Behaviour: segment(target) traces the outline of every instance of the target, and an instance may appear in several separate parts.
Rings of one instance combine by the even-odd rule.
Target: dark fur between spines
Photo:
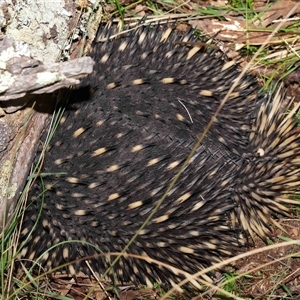
[[[103,43],[95,43],[91,54],[96,62],[95,70],[82,85],[92,87],[93,92],[90,98],[74,93],[62,122],[55,135],[45,159],[43,173],[67,172],[67,175],[43,177],[43,181],[50,190],[45,193],[44,208],[36,229],[22,255],[34,259],[38,257],[52,245],[65,240],[81,240],[96,245],[103,253],[120,252],[139,228],[162,196],[188,155],[239,73],[237,65],[226,66],[226,60],[214,50],[204,47],[188,59],[191,49],[179,42],[197,42],[191,31],[182,36],[173,30],[163,42],[162,37],[169,29],[165,26],[139,27],[139,29]],[[241,226],[246,233],[263,235],[268,234],[268,223],[273,211],[280,213],[285,202],[282,198],[285,189],[294,190],[299,181],[292,186],[287,183],[276,189],[265,182],[279,173],[290,176],[299,164],[295,154],[283,159],[273,157],[257,156],[259,143],[273,143],[266,134],[257,133],[257,120],[271,111],[272,103],[265,94],[258,94],[259,86],[253,77],[246,75],[227,102],[186,169],[154,217],[126,252],[153,258],[190,273],[194,273],[205,267],[234,254],[234,249],[243,243]],[[120,281],[148,284],[158,281],[174,283],[185,277],[178,272],[125,256],[116,265],[113,270]],[[97,253],[92,246],[70,243],[51,250],[41,263],[49,269],[66,262]],[[276,134],[280,135],[279,154],[287,133],[276,129],[282,122],[284,108],[275,103],[277,117],[265,123],[268,128],[274,126]],[[33,201],[26,213],[23,228],[23,236],[33,226],[41,201]],[[103,273],[115,257],[102,257],[90,261],[95,272]],[[84,262],[69,268],[70,273],[80,270],[90,273]],[[31,194],[31,199],[40,193],[41,183],[38,179]],[[288,146],[299,148],[299,133]],[[276,172],[277,163],[287,166],[285,170]],[[233,229],[232,224],[233,214],[238,221]],[[105,35],[115,32],[112,27]]]

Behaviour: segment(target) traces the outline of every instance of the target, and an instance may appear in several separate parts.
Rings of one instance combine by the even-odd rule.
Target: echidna
[[[213,48],[197,46],[198,38],[190,31],[182,36],[167,26],[142,26],[117,38],[95,43],[91,54],[96,62],[95,70],[82,85],[90,87],[91,93],[76,91],[67,105],[65,113],[46,153],[43,171],[44,176],[37,180],[30,197],[30,203],[25,215],[22,236],[28,239],[27,245],[22,252],[22,256],[32,259],[40,258],[39,262],[49,269],[77,259],[99,253],[121,252],[154,208],[179,170],[234,81],[239,76],[238,66],[226,60],[219,50]],[[300,133],[296,130],[295,109],[287,113],[289,107],[282,105],[282,97],[279,93],[274,96],[259,92],[260,86],[252,76],[245,75],[231,95],[191,160],[153,218],[128,248],[127,253],[142,255],[145,260],[122,256],[114,267],[114,273],[120,281],[148,284],[156,281],[175,282],[183,277],[175,268],[191,273],[233,254],[233,248],[241,244],[240,231],[265,237],[274,213],[287,213],[290,201],[289,194],[300,186],[299,171]],[[103,274],[115,257],[101,256],[89,262],[95,271]],[[73,267],[69,265],[69,271],[89,270],[82,260]],[[174,268],[168,269],[150,262],[149,258],[165,262]],[[109,29],[104,35],[110,34],[114,29]],[[235,228],[231,222],[236,219]]]

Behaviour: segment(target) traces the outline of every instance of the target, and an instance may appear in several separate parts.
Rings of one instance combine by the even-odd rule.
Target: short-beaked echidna
[[[76,91],[67,105],[65,113],[45,155],[43,174],[48,174],[37,180],[33,189],[23,225],[22,236],[28,238],[27,246],[22,250],[22,256],[32,259],[42,258],[38,261],[49,269],[67,262],[98,253],[121,252],[158,202],[177,173],[233,83],[239,75],[238,66],[225,60],[223,55],[214,48],[197,46],[198,39],[191,31],[181,36],[170,27],[157,26],[143,26],[117,38],[93,44],[92,56],[96,62],[95,70],[82,85],[91,87],[91,95]],[[290,202],[289,194],[300,185],[298,174],[299,165],[300,137],[294,118],[295,110],[287,113],[289,106],[282,106],[280,93],[272,97],[265,93],[259,93],[260,86],[252,76],[246,75],[236,87],[189,163],[153,218],[128,248],[127,253],[136,254],[158,260],[189,273],[195,273],[201,268],[208,266],[231,254],[233,247],[240,245],[239,226],[246,232],[255,233],[262,237],[266,235],[273,213],[287,213],[286,204]],[[114,267],[115,276],[122,282],[150,283],[156,281],[174,282],[183,277],[174,269],[166,269],[144,260],[122,256]],[[102,274],[114,258],[102,256],[90,261],[94,270]],[[76,270],[89,271],[82,261],[75,266]],[[235,229],[231,226],[234,217],[237,221]],[[52,246],[65,241],[71,241],[52,248]],[[82,245],[71,240],[84,241]],[[27,236],[37,221],[35,229]],[[109,35],[111,28],[104,34]],[[43,194],[43,185],[47,190]]]

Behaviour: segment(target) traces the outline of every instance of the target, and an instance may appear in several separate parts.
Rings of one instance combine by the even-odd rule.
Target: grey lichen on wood
[[[79,27],[78,20],[81,13],[74,1],[63,0],[51,1],[22,1],[2,0],[0,4],[0,55],[0,164],[1,173],[0,185],[6,187],[0,191],[0,234],[3,224],[8,225],[14,211],[15,206],[24,186],[34,157],[38,140],[48,115],[44,109],[32,109],[30,103],[27,108],[28,98],[33,101],[37,99],[47,105],[51,105],[51,93],[59,88],[77,84],[80,78],[92,72],[94,62],[88,57],[82,58],[60,63],[55,63],[60,53],[66,53],[62,59],[70,58],[68,50],[75,40],[74,30]],[[93,8],[88,10],[93,13]],[[4,174],[10,171],[7,176]],[[88,19],[88,15],[84,22]]]
[[[15,195],[17,188],[17,183],[12,183],[11,185],[10,178],[11,174],[13,165],[11,161],[7,160],[6,160],[1,164],[0,169],[1,174],[0,179],[0,198],[5,199],[11,199]],[[11,215],[7,206],[9,203],[9,201],[0,201],[0,211],[4,213],[6,212],[5,220],[8,216],[10,216]],[[2,220],[3,215],[1,213],[0,218],[0,220],[3,222],[3,218]],[[1,227],[3,223],[2,223],[1,224],[0,229]]]
[[[5,151],[0,151],[0,174],[1,172],[0,181],[1,188],[0,191],[0,234],[3,229],[3,224],[7,225],[12,217],[16,203],[24,187],[28,172],[33,160],[35,151],[40,134],[43,128],[48,115],[42,112],[34,112],[30,107],[7,116],[5,123],[0,123],[0,128],[4,130],[8,135],[6,147]],[[8,124],[7,129],[3,128],[4,124]],[[28,120],[24,125],[24,119]],[[50,94],[47,98],[51,98]]]
[[[84,57],[65,62],[44,64],[37,60],[30,57],[25,44],[19,42],[15,42],[12,38],[5,36],[0,42],[0,101],[5,101],[23,97],[28,93],[40,94],[43,93],[49,93],[66,86],[74,85],[79,83],[79,78],[91,73],[93,69],[94,61],[89,57]]]

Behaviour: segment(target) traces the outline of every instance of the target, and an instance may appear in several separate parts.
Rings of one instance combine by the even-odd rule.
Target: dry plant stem
[[[12,238],[13,240],[11,246],[11,257],[12,261],[8,270],[7,280],[6,287],[6,291],[9,291],[11,288],[13,276],[14,264],[18,248],[18,243],[20,235],[20,231],[23,220],[24,215],[23,212],[20,216],[20,218],[19,222],[17,226],[18,229],[14,232],[14,234]],[[0,234],[0,238],[4,238],[3,235],[6,230],[15,216],[19,215],[20,213],[25,211],[25,209],[27,201],[27,195],[25,195],[22,191],[22,195],[20,196],[20,200],[17,205],[12,216],[8,220],[4,220],[6,225],[4,229]],[[25,123],[17,140],[16,141],[16,145],[20,145],[16,148],[15,147],[15,152],[13,156],[14,160],[13,159],[12,164],[15,164],[15,161],[17,153],[26,133],[26,129],[28,128],[28,124],[30,119],[32,116],[32,108],[29,112]],[[33,104],[34,108],[35,104]],[[5,250],[8,251],[8,249]]]
[[[111,298],[105,289],[105,288],[101,282],[99,280],[97,276],[87,260],[85,260],[85,262],[87,265],[91,273],[97,282],[101,289],[104,293],[106,296],[108,300],[112,300]],[[90,295],[93,292],[96,287],[96,286],[95,284],[94,288],[91,289],[89,293]]]
[[[231,279],[225,280],[227,281],[222,282],[221,287],[233,281],[234,280],[235,281],[245,276],[246,275],[253,273],[262,269],[263,268],[270,266],[275,263],[282,263],[282,259],[283,260],[289,259],[293,254],[293,256],[300,255],[300,251],[296,253],[290,254],[283,257],[277,258],[279,259],[274,259],[274,260],[260,265],[238,275]],[[286,278],[292,277],[295,273],[299,272],[299,269],[298,269],[295,271],[287,277]],[[204,293],[200,295],[203,296],[209,293],[210,293],[211,290],[209,290]],[[272,246],[282,247],[284,247],[281,245],[274,245]],[[264,295],[268,293],[270,291],[268,291],[264,293]],[[276,284],[279,285],[283,280]],[[265,248],[261,248],[259,249],[263,249]],[[263,251],[264,250],[260,251],[263,252]],[[215,287],[212,288],[215,289]]]
[[[249,69],[252,64],[255,60],[272,38],[282,26],[286,21],[289,17],[289,16],[293,14],[300,5],[298,2],[288,13],[284,18],[283,21],[278,24],[274,30],[268,37],[255,54],[249,63],[247,64],[229,90],[227,94],[222,101],[220,105],[208,124],[203,133],[189,155],[185,162],[183,166],[178,173],[174,178],[166,192],[163,197],[159,202],[157,206],[161,204],[163,200],[167,195],[177,181],[181,174],[184,168],[188,163],[190,159],[197,149],[201,143],[203,139],[215,121],[217,116],[235,88],[236,88],[239,83],[241,79]],[[201,275],[203,275],[207,272],[211,271],[225,265],[223,262],[221,262],[211,267],[206,269],[206,272],[202,271],[198,272],[198,276],[193,277],[194,279]],[[162,300],[167,298],[170,294],[176,290],[173,288],[161,298]],[[189,281],[185,280],[179,285],[181,286]],[[231,261],[230,259],[224,262],[230,263]],[[238,258],[244,257],[240,255],[236,257]],[[159,208],[156,206],[155,211]],[[147,218],[146,222],[150,221]],[[135,237],[138,235],[136,233]],[[254,253],[259,253],[258,251]],[[154,213],[150,215],[152,216]],[[289,244],[293,244],[292,242]]]
[[[172,22],[176,22],[179,18],[181,22],[182,21],[188,21],[195,20],[208,19],[212,17],[210,16],[202,16],[196,15],[191,17],[191,14],[169,14],[171,15],[153,16],[147,16],[147,19],[143,20],[143,24],[149,24],[158,23],[162,25],[168,23]],[[124,22],[129,23],[128,26],[132,28],[134,29],[132,29],[123,31],[123,33],[133,30],[139,26],[141,26],[140,23],[142,18],[140,17],[126,17],[128,18],[124,18]],[[119,21],[119,19],[113,19],[113,23]],[[138,21],[136,23],[132,22],[134,21]]]
[[[157,260],[139,256],[140,255],[128,254],[125,253],[121,255],[122,254],[115,252],[109,253],[110,256],[124,256],[131,257],[135,259],[147,260],[147,262],[149,262],[157,264],[162,266],[163,267],[167,268],[170,266],[166,263],[164,263]],[[22,285],[22,289],[30,285],[34,282],[39,280],[45,276],[49,275],[54,272],[73,263],[75,263],[75,260],[74,262],[67,263],[58,267],[48,271],[36,277],[31,279],[27,282]],[[233,296],[229,293],[223,290],[222,288],[216,287],[211,283],[205,280],[201,279],[197,280],[197,281],[204,285],[214,289],[227,295],[228,296],[232,297]],[[181,269],[173,268],[174,269],[179,273],[186,277],[188,281],[194,281],[195,276],[186,272],[182,271]],[[95,258],[95,256],[89,256],[91,257],[87,257],[77,260],[76,261],[77,262],[87,260],[93,258]],[[12,297],[17,295],[21,291],[21,287],[20,289],[16,291],[11,295]],[[239,300],[243,300],[242,298],[235,296],[234,295],[234,299]],[[96,257],[104,256],[108,254],[100,254]],[[179,285],[178,285],[174,287],[176,288],[177,286],[179,290],[180,289]],[[8,299],[14,299],[12,298],[8,298]],[[163,299],[165,298],[160,298]]]
[[[20,236],[20,231],[21,225],[23,221],[24,214],[22,214],[21,217],[20,221],[18,225],[18,230],[16,230],[13,237],[13,241],[12,246],[13,250],[12,257],[15,257],[18,247],[18,243]],[[13,276],[14,270],[14,266],[15,260],[13,259],[9,269],[8,272],[7,280],[6,291],[8,291],[11,289]],[[15,210],[17,211],[25,211],[25,209],[27,201],[27,195],[25,198],[24,196],[21,202],[20,200],[19,209]]]
[[[204,274],[213,270],[216,268],[221,268],[228,264],[232,263],[237,260],[259,253],[277,248],[282,247],[298,244],[300,244],[300,240],[296,240],[292,241],[285,242],[275,245],[266,246],[262,248],[253,250],[246,253],[241,254],[237,256],[226,260],[215,265],[200,271],[194,274],[190,274],[179,269],[174,268],[176,272],[181,274],[187,278],[181,282],[181,283],[175,286],[163,296],[160,300],[166,299],[173,293],[178,289],[185,284],[190,281],[195,281],[195,279],[204,285],[208,286],[220,292],[227,293],[220,288],[215,286],[211,283],[201,279],[196,278],[204,275]],[[168,264],[159,261],[148,257],[142,257],[138,255],[130,254],[125,253],[121,254],[117,252],[113,252],[108,254],[111,256],[124,256],[131,257],[137,259],[147,260],[149,262],[161,265],[163,267],[167,268],[170,266]],[[60,266],[46,272],[34,278],[23,284],[23,288],[27,287],[33,282],[40,279],[45,276],[57,271],[62,268],[68,266],[69,264],[76,263],[75,262],[66,263]],[[90,256],[75,261],[77,262],[87,260],[93,258],[108,255],[106,254],[100,254],[96,256]],[[290,256],[286,256],[265,264],[265,265],[269,265],[275,262],[280,261],[285,259]],[[8,299],[12,299],[21,291],[21,287],[13,293]],[[243,300],[243,299],[228,293],[229,296],[239,300]],[[236,276],[236,279],[250,272]],[[257,267],[253,269],[252,268],[251,272],[256,270],[261,267]]]
[[[240,74],[237,79],[233,84],[215,112],[207,126],[185,161],[178,172],[175,176],[164,194],[152,211],[148,217],[139,229],[131,239],[121,253],[124,254],[140,233],[146,226],[158,210],[162,203],[176,183],[184,170],[187,166],[190,160],[197,150],[217,117],[221,110],[232,93],[239,83],[241,79],[249,69],[254,60],[255,60],[262,51],[266,45],[285,22],[288,17],[296,10],[300,3],[297,3],[293,8],[285,17],[283,21],[277,25],[273,32],[269,35],[264,44],[261,46],[252,59],[246,66]],[[105,277],[111,269],[121,257],[120,254],[112,263],[109,269],[103,274],[101,278]]]
[[[275,245],[271,245],[267,246],[257,249],[252,250],[242,254],[236,256],[225,260],[210,267],[200,271],[194,274],[192,277],[194,280],[198,277],[203,276],[203,274],[207,273],[216,269],[217,269],[221,268],[238,260],[252,255],[266,251],[267,251],[281,247],[282,247],[299,244],[300,246],[300,240],[293,240],[295,241],[291,241],[280,243]],[[164,300],[168,298],[168,297],[177,290],[174,287],[164,295],[160,300]],[[184,279],[179,285],[178,283],[178,287],[180,287],[184,285],[189,282],[189,279]],[[281,258],[277,260],[282,260],[287,258],[285,257]],[[247,271],[247,273],[240,275],[242,276],[248,273]],[[269,263],[269,264],[274,263],[274,261]]]
[[[42,274],[37,276],[34,278],[28,278],[27,277],[28,281],[22,283],[22,287],[14,291],[7,300],[14,299],[15,296],[19,295],[20,292],[24,289],[29,286],[33,283],[40,280],[44,277],[62,269],[62,268],[66,268],[68,265],[77,263],[81,261],[87,261],[90,259],[108,255],[111,256],[118,256],[131,257],[135,259],[145,260],[152,263],[160,265],[163,267],[167,268],[170,266],[166,263],[164,263],[154,259],[152,259],[148,257],[143,257],[138,255],[125,253],[121,254],[118,252],[110,252],[112,253],[107,253],[96,255],[89,256],[79,259],[75,261],[68,262],[57,267],[47,271]],[[174,270],[185,277],[192,276],[192,275],[180,269],[173,267]],[[65,243],[66,242],[61,242],[54,246],[57,247]],[[204,284],[207,284],[207,282],[203,280],[198,280]]]
[[[193,154],[199,146],[202,141],[204,137],[215,120],[217,115],[228,98],[230,94],[238,84],[238,80],[232,88],[231,86],[231,88],[227,95],[222,101],[221,105],[218,108],[214,115],[214,116],[206,127],[204,132],[199,140],[196,144],[193,150],[185,161],[179,172],[172,178],[172,182],[170,186],[168,188],[163,197],[159,199],[159,204],[155,207],[150,215],[147,220],[148,221],[152,218],[153,214],[158,210],[160,205],[164,200],[164,199],[169,193],[169,192],[177,181],[183,170],[187,165],[188,162]],[[141,230],[145,227],[147,223],[145,222],[137,232],[133,232],[133,238],[131,238],[131,242],[134,240]],[[182,274],[186,277],[190,277],[187,279],[191,279],[195,278],[190,275],[183,272],[179,273]],[[150,263],[154,262],[153,258],[150,261],[149,257],[141,257],[145,260]],[[128,243],[123,251],[124,252],[129,248],[130,242]],[[116,255],[121,256],[118,252]],[[202,271],[202,275],[206,273]],[[164,265],[161,263],[159,263],[159,265]],[[192,282],[196,281],[194,279]],[[98,256],[94,256],[92,257],[96,257]],[[142,258],[138,256],[137,255],[137,257]],[[126,254],[123,255],[126,256]]]
[[[188,0],[187,1],[181,4],[166,12],[165,15],[167,15],[173,11],[181,7],[186,5],[192,1]]]
[[[299,270],[300,272],[299,268],[293,272],[286,277],[285,280],[282,280],[278,283],[276,284],[278,285],[285,281],[286,282],[288,282],[291,277],[295,276],[295,274],[298,274],[299,277]],[[269,292],[271,290],[268,290],[265,294]],[[300,253],[297,253],[298,256]]]

